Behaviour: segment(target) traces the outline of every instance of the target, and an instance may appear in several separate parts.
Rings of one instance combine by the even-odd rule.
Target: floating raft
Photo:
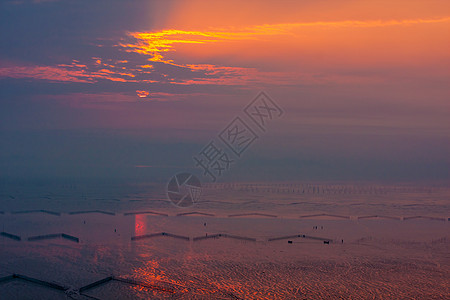
[[[165,292],[174,293],[176,292],[173,289],[161,286],[150,284],[132,279],[130,279],[119,277],[113,277],[113,280],[124,283],[132,285],[134,285],[147,288],[154,290]]]
[[[242,214],[236,214],[228,215],[228,217],[236,217],[253,216],[259,216],[266,217],[277,218],[277,216],[276,215],[260,213],[246,213]]]
[[[332,214],[328,214],[323,213],[321,214],[304,215],[299,217],[300,218],[306,218],[323,217],[331,217],[345,219],[350,219],[350,216],[345,216]]]
[[[183,216],[194,215],[211,216],[216,216],[213,214],[200,212],[194,211],[196,212],[192,212],[180,213],[175,216]]]
[[[9,275],[6,279],[6,281],[17,279],[29,282],[42,286],[58,290],[63,291],[67,290],[68,288],[58,284],[57,283],[49,282],[33,278],[23,275],[18,274],[14,274],[10,276]],[[2,282],[1,279],[0,282]]]
[[[401,220],[401,218],[399,217],[388,216],[378,215],[371,215],[369,216],[361,216],[357,217],[358,220],[363,219],[386,219]]]
[[[299,238],[303,238],[316,240],[323,241],[331,241],[331,239],[327,238],[326,238],[311,236],[303,234],[296,234],[298,235],[293,235],[285,236],[270,238],[268,240],[269,242],[274,241],[282,240],[286,239]]]
[[[60,216],[61,214],[62,213],[46,210],[27,210],[23,211],[15,211],[11,213],[14,214],[20,214],[37,213],[44,213],[52,215]]]
[[[108,282],[113,280],[113,276],[108,276],[110,277],[107,277],[89,284],[80,288],[79,287],[79,292],[81,293],[85,291],[96,287],[104,284]]]
[[[151,238],[161,236],[166,236],[174,238],[176,238],[188,241],[190,240],[190,238],[185,236],[177,235],[169,233],[163,232],[159,233],[156,233],[144,235],[135,236],[131,237],[131,240],[134,241]]]
[[[441,221],[445,221],[445,218],[436,217],[424,216],[411,216],[409,217],[404,217],[403,220],[408,220],[421,219],[434,220]]]
[[[112,276],[110,276],[94,282],[80,288],[76,290],[80,294],[86,291],[107,283],[113,281],[121,282],[126,284],[138,286],[162,292],[175,293],[174,289],[167,287],[151,284],[143,282],[136,280]],[[69,288],[56,283],[41,280],[23,275],[17,274],[13,274],[8,276],[2,277],[0,279],[0,284],[8,282],[14,280],[20,280],[33,283],[42,286],[54,289],[61,291],[65,291],[69,290]]]
[[[104,211],[100,210],[91,210],[89,211],[81,211],[69,212],[70,215],[82,214],[95,213],[99,213],[109,215],[113,215],[114,217],[115,213],[111,212]]]
[[[168,216],[168,214],[162,213],[151,211],[145,211],[141,212],[130,212],[124,213],[124,216],[132,215],[149,214],[157,215],[162,216]]]
[[[21,241],[21,237],[16,235],[5,232],[0,232],[0,235],[6,237],[17,241]]]
[[[28,241],[35,241],[49,239],[61,238],[69,240],[74,242],[79,243],[79,238],[74,236],[69,235],[64,233],[60,233],[56,234],[49,234],[45,235],[33,236],[28,238]]]
[[[212,235],[207,235],[193,238],[193,241],[198,241],[208,239],[214,239],[222,237],[227,238],[242,240],[251,241],[256,241],[256,239],[254,238],[238,236],[234,235],[224,234],[214,234]]]

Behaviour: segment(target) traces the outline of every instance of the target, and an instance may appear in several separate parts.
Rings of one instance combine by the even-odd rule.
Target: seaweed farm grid
[[[188,209],[176,209],[157,195],[163,190],[156,186],[141,186],[119,190],[100,190],[77,187],[63,187],[39,194],[22,189],[2,195],[0,243],[0,294],[10,299],[30,298],[34,295],[55,299],[85,299],[210,298],[228,299],[319,298],[332,294],[345,298],[352,294],[354,298],[380,297],[390,295],[395,298],[445,298],[449,293],[449,248],[448,191],[444,186],[427,187],[401,186],[370,186],[299,184],[283,183],[271,185],[250,183],[246,184],[217,184],[206,187],[203,201]],[[329,198],[341,200],[341,205],[328,203]],[[63,198],[69,188],[69,193],[76,201]],[[36,197],[47,200],[35,205]],[[426,204],[418,205],[425,199],[429,200]],[[407,196],[408,204],[402,204]]]

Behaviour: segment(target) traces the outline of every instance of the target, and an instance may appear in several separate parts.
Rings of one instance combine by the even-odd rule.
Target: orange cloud
[[[127,35],[132,39],[118,44],[127,52],[142,54],[142,61],[135,65],[126,59],[111,59],[95,57],[85,64],[75,60],[70,64],[60,64],[56,66],[12,66],[0,68],[0,77],[31,78],[56,81],[93,83],[102,80],[127,83],[166,83],[182,85],[227,85],[255,87],[264,84],[289,85],[327,83],[363,82],[370,79],[372,82],[390,79],[373,71],[383,67],[391,72],[397,66],[412,68],[419,65],[426,66],[420,70],[420,74],[433,74],[438,77],[445,73],[443,66],[448,65],[450,49],[448,40],[450,17],[443,17],[423,17],[396,19],[362,20],[311,21],[276,23],[261,23],[257,25],[241,24],[237,23],[234,27],[223,27],[199,29],[193,30],[167,29],[151,32],[132,32]],[[178,68],[159,68],[160,64],[174,66]],[[359,70],[368,70],[365,74]]]
[[[450,17],[442,17],[444,18],[424,19],[388,20],[389,21],[377,20],[361,21],[357,20],[333,21],[325,21],[294,23],[270,24],[260,25],[238,29],[234,31],[227,30],[226,28],[219,31],[197,31],[175,30],[171,29],[154,32],[139,32],[129,33],[129,35],[136,39],[138,43],[118,44],[127,49],[129,51],[153,56],[148,60],[169,63],[174,62],[163,57],[164,52],[175,51],[176,44],[206,44],[227,41],[264,39],[264,37],[278,35],[296,35],[295,30],[304,27],[314,27],[343,28],[347,27],[360,28],[366,28],[396,26],[442,23],[450,23]]]
[[[11,67],[6,67],[0,68],[0,77],[21,78],[31,78],[43,80],[57,81],[68,82],[92,82],[92,79],[88,77],[85,70],[67,70],[59,67],[43,66],[15,66]]]
[[[130,79],[136,76],[130,72],[113,71],[105,68],[95,71],[90,69],[87,65],[81,64],[77,61],[74,60],[72,64],[60,64],[56,66],[14,66],[0,67],[0,77],[19,78],[31,78],[40,80],[44,80],[66,82],[72,82],[95,83],[99,79],[107,80],[117,82],[156,82],[151,80],[136,80]],[[94,63],[98,66],[97,62]]]
[[[198,78],[174,81],[178,84],[247,84],[256,82],[275,83],[273,79],[286,83],[298,83],[298,79],[309,73],[309,82],[317,82],[320,76],[329,79],[334,78],[342,82],[356,76],[344,75],[340,79],[330,74],[324,77],[320,70],[338,65],[342,71],[342,64],[344,60],[349,68],[353,66],[363,67],[369,65],[376,68],[382,65],[405,64],[412,65],[434,59],[438,56],[448,56],[447,52],[448,46],[436,48],[434,44],[442,44],[441,38],[449,28],[450,17],[439,18],[425,18],[390,20],[352,20],[301,22],[270,24],[224,28],[212,30],[187,30],[169,29],[152,32],[133,32],[128,34],[135,42],[119,44],[128,51],[150,56],[149,61],[172,65],[204,73]],[[218,64],[205,64],[200,62],[206,60],[219,60]],[[226,57],[227,67],[220,63],[220,57]],[[300,65],[303,72],[295,71]],[[192,61],[192,63],[182,63],[182,61]],[[434,55],[429,55],[432,50]],[[266,67],[266,71],[261,70]]]
[[[143,98],[147,97],[150,93],[148,91],[140,90],[136,90],[136,92],[138,96],[138,97]]]

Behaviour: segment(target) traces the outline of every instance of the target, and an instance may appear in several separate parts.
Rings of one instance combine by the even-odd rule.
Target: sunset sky
[[[191,158],[222,131],[260,91],[265,91],[284,111],[283,116],[272,124],[231,168],[222,180],[342,180],[449,181],[450,172],[450,1],[346,1],[317,0],[283,1],[97,1],[5,0],[0,3],[0,166],[2,178],[123,178],[165,180],[178,171],[199,172]]]

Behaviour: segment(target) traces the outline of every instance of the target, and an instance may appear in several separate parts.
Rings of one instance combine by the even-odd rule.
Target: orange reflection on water
[[[160,266],[157,260],[151,259],[147,259],[142,267],[137,268],[133,270],[133,277],[139,281],[147,285],[154,286],[154,289],[140,285],[131,286],[134,290],[142,292],[148,292],[150,291],[156,294],[165,293],[186,293],[189,291],[184,284],[180,281],[178,281],[168,278],[164,271]]]
[[[146,216],[144,215],[135,215],[135,235],[141,235],[145,234],[146,230]]]

